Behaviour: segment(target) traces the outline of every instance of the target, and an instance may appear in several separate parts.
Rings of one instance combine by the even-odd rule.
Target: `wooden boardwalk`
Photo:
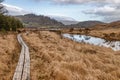
[[[21,36],[21,34],[18,34],[17,38],[19,43],[20,43],[21,47],[21,51],[18,63],[13,77],[13,80],[30,80],[30,61],[29,48],[28,47],[23,40]]]

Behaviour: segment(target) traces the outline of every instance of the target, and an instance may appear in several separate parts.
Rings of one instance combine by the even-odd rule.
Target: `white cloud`
[[[90,0],[52,0],[58,3],[69,3],[67,4],[71,3],[69,4],[76,3],[77,4],[87,2]]]
[[[33,0],[36,1],[50,1],[54,3],[62,4],[66,4],[66,5],[70,4],[74,4],[75,6],[75,4],[79,5],[79,4],[84,6],[87,5],[91,5],[89,9],[87,10],[82,11],[87,15],[93,16],[94,14],[94,16],[103,18],[104,21],[109,21],[120,20],[120,0]],[[22,15],[28,13],[29,13],[29,12],[21,8],[14,6],[9,5],[7,4],[3,4],[9,12],[10,15]]]
[[[116,4],[120,3],[120,0],[33,0],[36,1],[51,1],[59,3],[68,4],[77,4],[88,3],[92,3],[90,2],[95,3],[101,3],[99,2],[104,3],[109,3]]]
[[[72,4],[76,5],[74,4],[80,5],[78,4],[82,5],[86,4],[84,5],[92,5],[90,6],[94,8],[90,8],[87,10],[82,11],[87,15],[93,16],[100,17],[105,21],[110,22],[108,21],[120,20],[120,0],[52,0],[52,1],[62,4]]]
[[[19,7],[11,5],[5,4],[2,5],[8,10],[8,14],[11,15],[23,15],[29,13],[29,11],[27,11]]]
[[[112,5],[112,7],[109,3],[108,5],[106,5],[94,8],[94,9],[82,11],[86,14],[88,14],[92,15],[103,18],[104,21],[109,22],[113,21],[120,20],[120,6],[116,5]]]
[[[106,5],[102,7],[98,7],[90,10],[83,11],[84,13],[89,14],[93,14],[105,16],[112,14],[116,14],[113,12],[116,12],[117,8],[116,10],[116,7],[108,6],[110,5]]]

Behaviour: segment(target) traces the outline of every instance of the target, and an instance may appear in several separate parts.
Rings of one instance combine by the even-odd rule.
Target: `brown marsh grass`
[[[29,44],[30,48],[31,62],[31,80],[120,80],[120,52],[115,52],[112,50],[108,48],[100,47],[87,44],[83,43],[78,43],[71,40],[65,39],[66,38],[61,38],[61,36],[53,32],[44,31],[40,31],[42,32],[30,33],[26,36],[25,34],[24,37],[25,41]]]
[[[69,29],[67,30],[63,30],[60,32],[66,33],[75,34],[79,34],[92,36],[102,38],[108,40],[110,40],[115,41],[113,40],[117,41],[115,40],[120,41],[120,28],[107,28],[103,29],[105,28],[101,29],[97,29],[93,28],[94,29],[88,29],[88,31],[85,30],[87,29],[79,29],[71,31]]]
[[[8,34],[4,35],[4,36],[0,34],[0,80],[12,80],[13,75],[16,67],[17,61],[18,63],[19,48],[18,43],[16,37],[16,35],[14,34]]]

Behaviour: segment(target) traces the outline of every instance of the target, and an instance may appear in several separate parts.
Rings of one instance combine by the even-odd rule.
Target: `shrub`
[[[2,31],[3,30],[8,31],[13,30],[11,31],[16,31],[18,27],[19,28],[22,28],[23,26],[23,24],[18,20],[13,17],[9,16],[7,16],[0,14],[0,30]]]

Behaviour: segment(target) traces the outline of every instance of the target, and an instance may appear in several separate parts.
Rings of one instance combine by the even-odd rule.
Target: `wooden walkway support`
[[[13,77],[13,80],[30,80],[30,61],[29,48],[28,47],[23,40],[21,36],[21,34],[18,34],[17,38],[19,43],[20,43],[22,49],[21,50],[21,51],[18,63]]]

